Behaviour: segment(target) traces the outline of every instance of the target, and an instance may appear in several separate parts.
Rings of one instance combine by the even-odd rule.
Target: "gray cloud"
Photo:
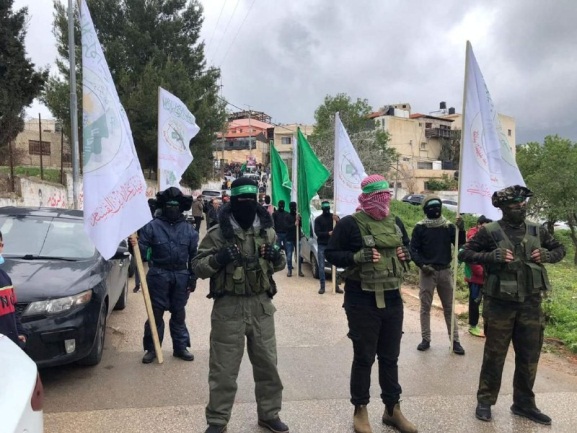
[[[223,69],[223,94],[234,104],[267,112],[278,122],[313,122],[314,112],[326,95],[344,92],[355,98],[367,98],[374,108],[393,102],[410,102],[414,111],[426,113],[436,110],[441,100],[461,111],[466,39],[470,40],[498,111],[516,118],[518,142],[542,141],[545,135],[558,133],[577,142],[577,124],[572,113],[577,87],[577,55],[574,46],[577,36],[577,7],[574,0],[547,2],[540,0],[432,1],[316,0],[256,0],[242,28],[237,32],[253,0],[227,0],[218,27],[216,21],[225,0],[202,0],[206,16],[203,37],[208,41],[214,30],[214,37],[207,47],[207,57]],[[56,54],[51,37],[52,1],[47,0],[15,0],[17,6],[28,4],[34,25],[29,28],[28,51],[38,65],[52,62]],[[222,34],[237,2],[240,1],[227,32]]]

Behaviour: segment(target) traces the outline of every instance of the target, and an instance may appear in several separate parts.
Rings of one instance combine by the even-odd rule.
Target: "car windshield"
[[[95,247],[85,232],[82,220],[77,220],[58,218],[27,216],[1,216],[0,221],[0,229],[2,233],[4,244],[4,255],[22,257],[29,259],[40,258],[85,259],[95,255]]]

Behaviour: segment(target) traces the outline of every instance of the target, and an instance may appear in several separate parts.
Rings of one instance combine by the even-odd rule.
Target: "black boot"
[[[421,343],[417,346],[417,350],[421,351],[425,351],[429,349],[430,347],[430,341],[423,339]]]
[[[453,353],[457,354],[458,355],[465,355],[465,351],[458,341],[454,341],[453,344]]]
[[[535,408],[524,408],[515,404],[513,404],[510,409],[516,415],[524,417],[529,419],[537,423],[545,425],[551,425],[551,421],[552,421],[550,417],[542,413],[539,409]]]
[[[287,273],[287,277],[292,277],[292,269],[289,269]]]
[[[336,289],[336,293],[343,294],[344,292],[341,288],[337,286]]]
[[[142,359],[142,363],[147,364],[152,363],[155,358],[156,358],[156,354],[155,351],[151,350],[153,351],[146,351],[146,352]]]
[[[258,425],[267,429],[274,433],[288,433],[289,429],[287,425],[285,424],[278,417],[272,420],[258,420]]]
[[[173,356],[181,359],[187,361],[193,361],[195,356],[186,349],[181,349],[183,350],[176,350],[173,352]]]
[[[490,421],[492,417],[491,412],[491,405],[482,403],[478,403],[475,413],[476,418],[482,421],[486,422]]]

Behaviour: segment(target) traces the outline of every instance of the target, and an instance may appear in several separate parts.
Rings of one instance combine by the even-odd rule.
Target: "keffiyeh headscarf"
[[[371,175],[364,179],[361,184],[362,192],[359,196],[359,207],[356,209],[363,211],[376,220],[381,220],[387,217],[390,211],[389,208],[391,197],[388,183],[383,176],[376,175]]]

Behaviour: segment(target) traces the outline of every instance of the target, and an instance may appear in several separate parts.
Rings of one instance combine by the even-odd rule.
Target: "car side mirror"
[[[125,258],[130,255],[129,249],[128,247],[128,243],[126,240],[122,240],[119,245],[115,254],[112,259],[120,259]]]

